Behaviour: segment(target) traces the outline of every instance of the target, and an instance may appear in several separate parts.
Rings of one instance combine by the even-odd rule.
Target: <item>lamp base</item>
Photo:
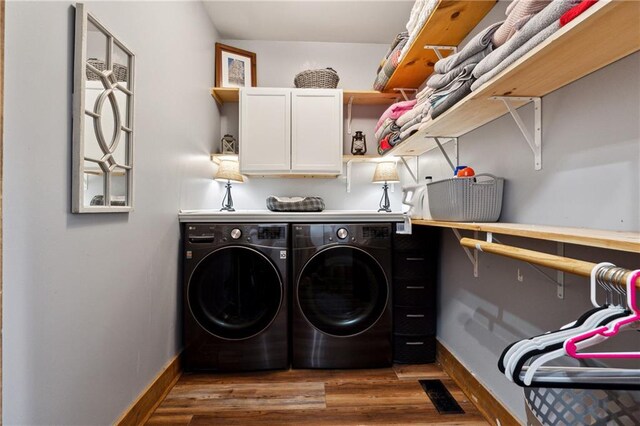
[[[222,207],[219,211],[229,211],[231,212],[236,210],[233,207],[233,200],[231,194],[231,182],[228,180],[226,185],[225,186],[226,190],[225,195],[222,202]]]
[[[236,210],[232,207],[224,207],[219,210],[221,211],[227,211],[232,212]]]
[[[391,212],[393,211],[389,208],[382,208],[378,209],[378,212]]]

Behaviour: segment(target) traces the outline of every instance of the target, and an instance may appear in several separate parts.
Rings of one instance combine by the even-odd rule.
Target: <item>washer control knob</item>
[[[242,236],[242,232],[240,229],[236,228],[232,229],[230,234],[232,239],[236,240],[240,238]]]
[[[348,234],[348,233],[347,229],[343,228],[339,228],[341,229],[338,229],[337,234],[338,238],[343,239],[347,238]]]

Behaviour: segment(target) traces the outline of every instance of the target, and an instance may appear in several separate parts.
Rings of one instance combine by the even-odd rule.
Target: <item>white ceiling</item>
[[[356,43],[390,43],[397,33],[404,31],[414,0],[360,1],[315,0],[261,1],[229,1],[203,0],[205,8],[222,39],[289,41],[343,42]]]

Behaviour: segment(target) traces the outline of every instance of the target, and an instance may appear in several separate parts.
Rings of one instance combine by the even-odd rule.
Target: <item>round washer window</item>
[[[339,336],[350,336],[363,332],[376,323],[385,309],[389,292],[386,277],[381,267],[373,257],[362,250],[353,247],[342,246],[326,249],[313,256],[302,269],[297,286],[297,299],[304,316],[314,327],[327,334]]]
[[[250,248],[233,246],[220,249],[211,253],[198,264],[190,279],[187,292],[188,302],[192,315],[201,326],[213,335],[227,339],[244,339],[258,334],[269,326],[279,311],[283,295],[282,284],[277,270],[269,259],[257,251]]]

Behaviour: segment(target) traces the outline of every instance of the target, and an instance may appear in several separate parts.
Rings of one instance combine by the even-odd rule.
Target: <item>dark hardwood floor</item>
[[[449,377],[435,364],[404,366],[399,365],[385,369],[355,370],[297,370],[226,374],[184,374],[150,418],[147,425],[169,424],[176,425],[378,425],[484,425],[488,424],[478,411]],[[441,379],[453,396],[464,410],[465,414],[439,414],[417,381],[423,379]]]

